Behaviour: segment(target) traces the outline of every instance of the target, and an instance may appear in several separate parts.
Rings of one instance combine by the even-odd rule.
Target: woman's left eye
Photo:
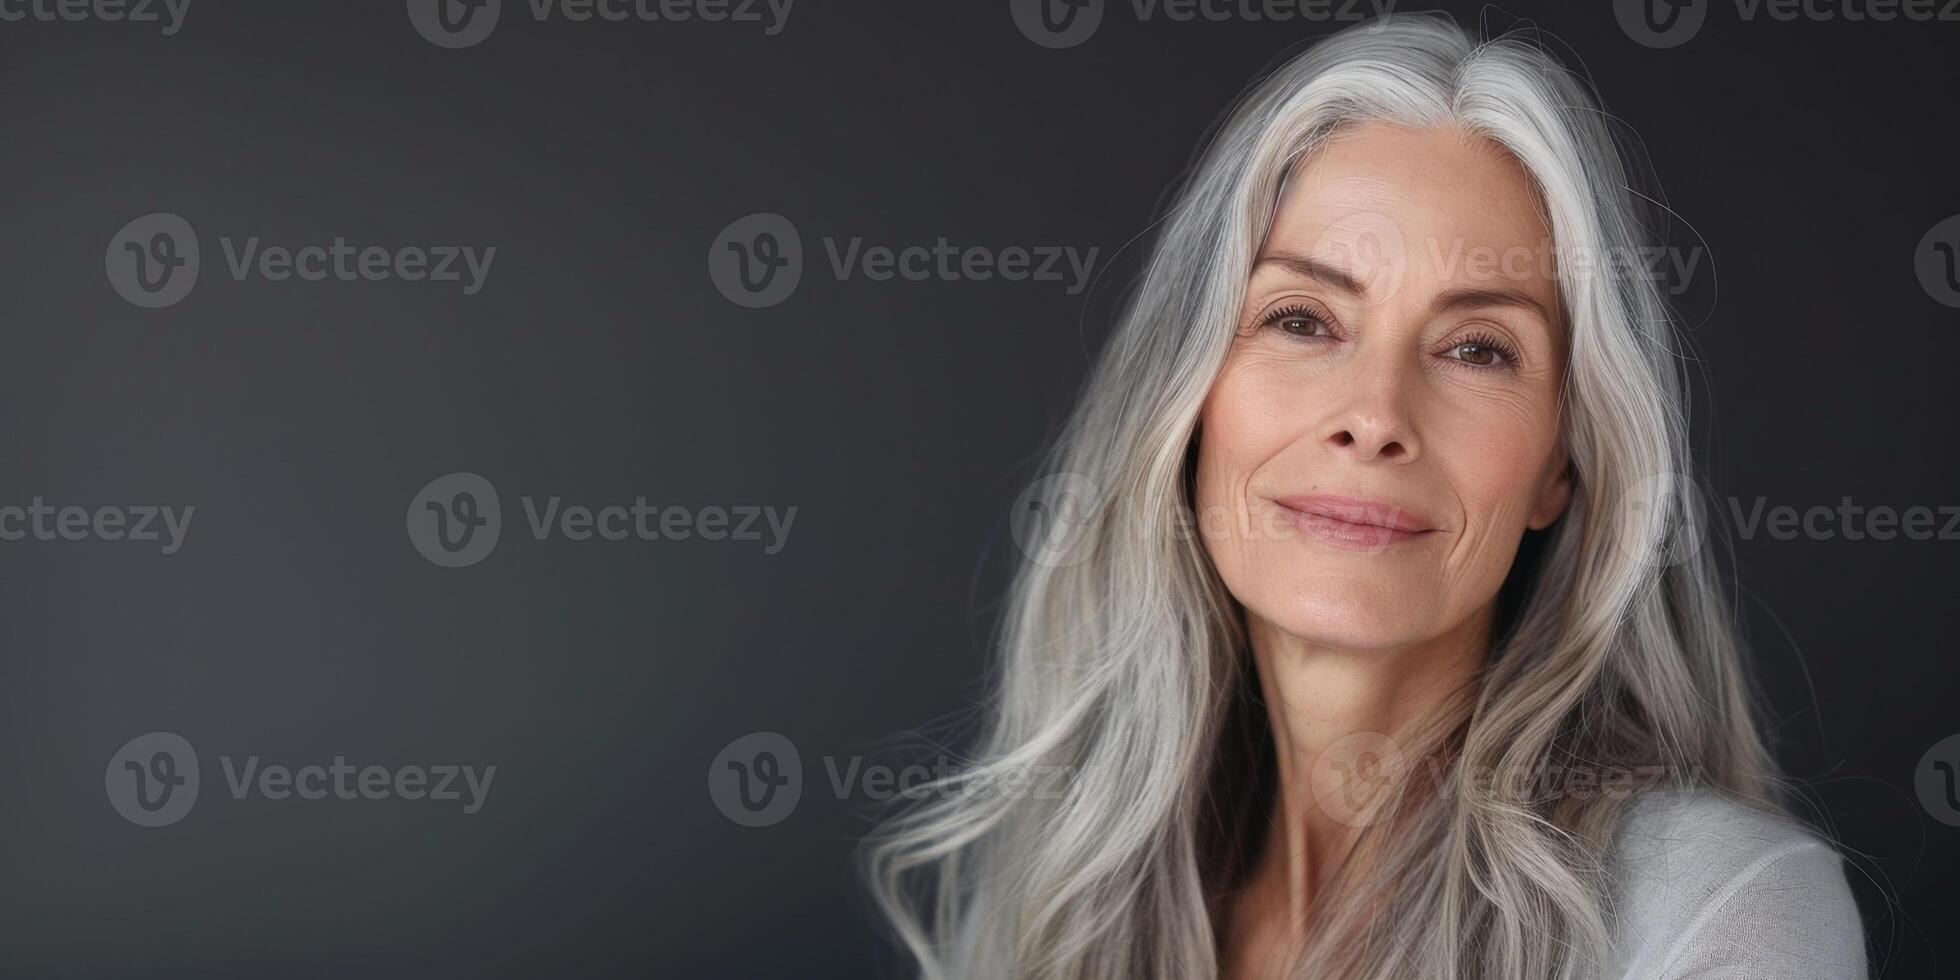
[[[1468,366],[1483,368],[1507,366],[1516,363],[1515,353],[1507,346],[1493,339],[1483,338],[1474,338],[1456,343],[1447,352],[1447,356]]]

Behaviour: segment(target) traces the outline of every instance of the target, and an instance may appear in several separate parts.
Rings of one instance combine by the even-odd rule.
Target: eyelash
[[[1496,355],[1502,364],[1475,364],[1455,357],[1447,358],[1459,366],[1473,370],[1494,370],[1517,367],[1518,353],[1515,347],[1489,332],[1478,332],[1453,342],[1447,350],[1453,352],[1466,347],[1482,348]],[[1259,326],[1263,329],[1271,328],[1284,329],[1281,325],[1288,320],[1307,320],[1324,329],[1333,327],[1331,317],[1320,310],[1299,305],[1287,305],[1269,312],[1261,319]],[[1330,339],[1319,335],[1307,335],[1286,331],[1290,337],[1300,340]]]
[[[1320,310],[1299,305],[1288,305],[1269,312],[1260,322],[1261,328],[1279,328],[1284,321],[1295,319],[1306,319],[1324,328],[1332,328],[1331,317]],[[1317,339],[1298,334],[1287,331],[1290,335],[1303,339]]]
[[[1490,333],[1475,333],[1468,337],[1458,340],[1451,345],[1450,350],[1456,351],[1466,347],[1479,347],[1492,351],[1502,362],[1502,367],[1515,367],[1518,363],[1518,354],[1514,347]],[[1459,358],[1450,358],[1468,367],[1480,369],[1491,369],[1501,365],[1478,365],[1463,361]]]

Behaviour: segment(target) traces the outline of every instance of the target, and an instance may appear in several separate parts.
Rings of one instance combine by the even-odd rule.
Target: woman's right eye
[[[1321,311],[1309,307],[1289,305],[1269,312],[1262,320],[1261,327],[1275,327],[1290,335],[1302,338],[1321,338],[1331,335],[1331,325],[1329,317]]]

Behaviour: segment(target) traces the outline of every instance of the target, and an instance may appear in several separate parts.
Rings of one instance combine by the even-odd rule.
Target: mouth
[[[1378,551],[1394,544],[1420,539],[1437,528],[1428,518],[1406,507],[1385,501],[1334,495],[1295,495],[1273,499],[1287,519],[1305,536],[1351,550]]]

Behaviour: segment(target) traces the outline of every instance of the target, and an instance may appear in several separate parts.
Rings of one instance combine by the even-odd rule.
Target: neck
[[[1420,776],[1417,760],[1395,752],[1411,747],[1417,724],[1433,720],[1453,693],[1465,689],[1488,652],[1493,611],[1487,608],[1450,633],[1395,649],[1352,649],[1317,643],[1287,633],[1247,612],[1249,639],[1275,745],[1278,781],[1270,832],[1247,882],[1247,897],[1257,896],[1255,905],[1303,927],[1314,899],[1345,858],[1378,806],[1396,794],[1379,792],[1397,772]]]

